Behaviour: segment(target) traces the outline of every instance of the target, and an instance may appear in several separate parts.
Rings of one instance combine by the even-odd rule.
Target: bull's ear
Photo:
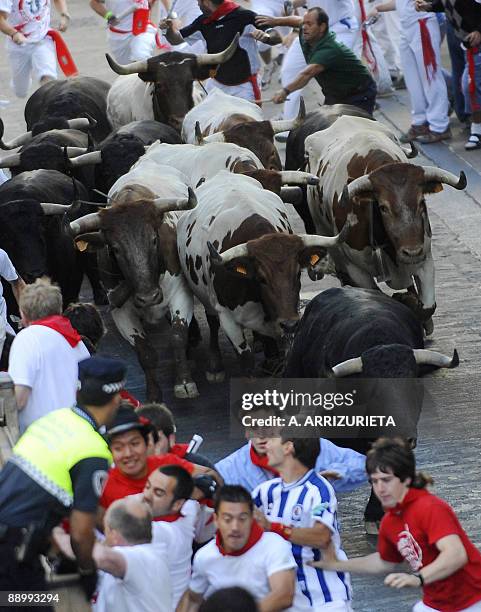
[[[308,267],[312,268],[316,266],[321,260],[325,258],[327,254],[327,250],[321,247],[306,247],[300,251],[299,256],[299,263],[301,267]]]
[[[106,243],[101,231],[88,233],[81,234],[74,239],[76,247],[79,251],[83,252],[87,250],[91,252],[96,251],[104,247]]]
[[[230,261],[224,265],[225,269],[239,277],[244,278],[253,278],[255,274],[255,270],[251,260],[246,257],[240,257],[234,259]]]
[[[441,182],[433,181],[425,181],[423,185],[423,193],[437,193],[443,190],[443,186]]]

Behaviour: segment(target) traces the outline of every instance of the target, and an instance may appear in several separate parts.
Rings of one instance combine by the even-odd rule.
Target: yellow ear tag
[[[213,69],[209,69],[209,77],[211,78],[215,78],[217,73],[217,68]]]
[[[310,265],[313,266],[320,260],[320,257],[316,254],[312,254],[310,258]]]
[[[247,271],[245,267],[241,266],[237,266],[235,271],[243,275],[247,275]]]
[[[75,243],[77,249],[82,252],[86,250],[88,247],[88,242],[86,241],[80,240]]]

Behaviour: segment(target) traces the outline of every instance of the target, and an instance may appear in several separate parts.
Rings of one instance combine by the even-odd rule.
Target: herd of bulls
[[[245,331],[251,330],[269,358],[280,358],[278,342],[284,335],[295,335],[285,374],[294,377],[331,376],[410,377],[420,374],[419,366],[454,367],[459,360],[424,349],[424,333],[432,333],[435,302],[431,233],[424,194],[439,192],[445,184],[463,190],[467,180],[436,168],[413,165],[409,160],[416,151],[403,149],[392,131],[353,106],[327,106],[305,116],[304,104],[294,121],[265,121],[258,106],[215,90],[194,106],[199,94],[195,81],[207,77],[210,69],[232,57],[237,39],[223,53],[195,55],[173,52],[121,67],[108,57],[111,68],[120,75],[111,87],[98,79],[83,77],[46,83],[31,96],[24,111],[28,131],[6,143],[0,126],[1,167],[10,169],[12,178],[0,186],[0,246],[6,250],[20,274],[28,281],[46,274],[59,284],[66,304],[77,299],[84,272],[89,276],[96,304],[109,303],[117,329],[133,345],[146,376],[146,394],[150,400],[162,400],[158,347],[151,341],[151,333],[167,316],[171,327],[172,348],[176,370],[175,397],[192,399],[198,395],[186,354],[198,326],[193,315],[195,297],[204,306],[210,331],[206,376],[210,382],[223,380],[224,370],[217,336],[220,326],[236,350],[246,375],[255,372],[254,353]],[[300,270],[307,269],[310,279],[319,279],[330,267],[346,287],[321,293],[311,303],[299,325]],[[306,224],[306,234],[295,234],[289,220],[287,203],[293,204]],[[276,133],[290,131],[284,171],[273,139]],[[378,289],[380,280],[398,292],[393,300]]]

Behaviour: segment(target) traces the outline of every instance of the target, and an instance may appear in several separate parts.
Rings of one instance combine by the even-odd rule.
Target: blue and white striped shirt
[[[312,528],[318,521],[329,528],[331,532],[332,541],[335,547],[337,558],[344,561],[347,557],[341,547],[337,518],[337,501],[333,488],[329,482],[313,470],[309,470],[303,477],[293,483],[285,484],[280,477],[273,479],[259,485],[253,492],[254,503],[261,510],[271,522],[277,522],[296,528]],[[326,603],[336,601],[347,601],[351,599],[351,587],[349,574],[343,572],[325,571],[305,565],[307,561],[322,559],[322,550],[292,543],[292,550],[297,566],[297,579],[304,596],[308,599],[314,611]]]

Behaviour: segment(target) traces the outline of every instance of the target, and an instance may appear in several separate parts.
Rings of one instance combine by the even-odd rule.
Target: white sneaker
[[[465,145],[465,150],[471,150],[480,149],[481,147],[481,134],[471,134],[468,140]]]

